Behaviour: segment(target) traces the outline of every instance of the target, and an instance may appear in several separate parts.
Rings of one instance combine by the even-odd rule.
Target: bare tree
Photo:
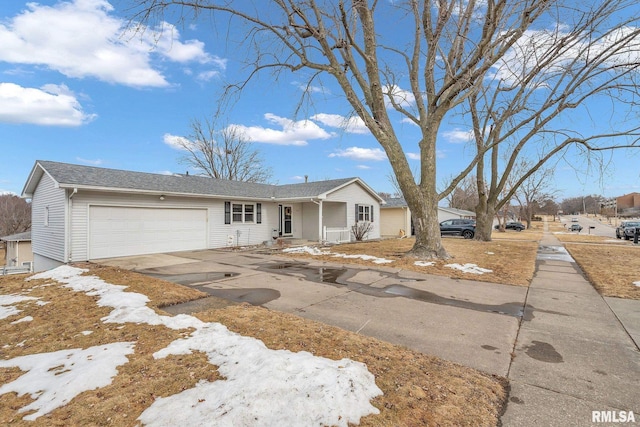
[[[237,129],[233,127],[226,127],[221,130],[217,130],[213,122],[207,120],[204,124],[199,120],[193,120],[191,124],[191,135],[187,138],[178,138],[174,141],[174,145],[189,153],[181,158],[181,162],[194,168],[202,174],[215,178],[247,182],[266,183],[272,178],[272,170],[266,166],[258,150],[254,149],[251,142]]]
[[[458,186],[447,196],[449,207],[459,209],[474,211],[478,203],[478,198],[477,183],[474,176],[469,175],[459,182]]]
[[[483,87],[487,80],[512,63],[513,51],[519,49],[529,31],[554,25],[576,27],[569,37],[556,37],[557,51],[567,53],[568,45],[582,50],[572,67],[567,68],[568,77],[581,62],[591,71],[580,79],[584,88],[592,77],[604,77],[592,63],[602,64],[605,55],[581,46],[593,39],[602,41],[614,33],[603,31],[606,25],[618,26],[624,18],[624,8],[636,3],[629,0],[606,1],[607,7],[595,7],[588,2],[545,0],[430,1],[416,0],[385,2],[370,0],[283,0],[238,2],[209,0],[131,0],[134,4],[132,23],[163,19],[164,12],[173,5],[184,18],[191,12],[206,12],[215,18],[215,25],[244,26],[246,37],[241,41],[247,49],[248,78],[228,87],[227,93],[242,91],[252,76],[262,71],[271,71],[275,80],[283,72],[302,72],[307,87],[328,78],[339,87],[349,105],[384,149],[400,188],[414,217],[416,241],[408,255],[423,257],[448,257],[441,241],[437,213],[438,202],[447,196],[467,174],[477,167],[477,179],[488,182],[489,195],[485,194],[485,185],[478,186],[480,200],[476,212],[491,219],[498,204],[492,198],[499,184],[485,176],[484,158],[505,141],[516,141],[515,133],[506,131],[495,118],[501,114],[497,103],[486,102],[482,108],[477,101],[493,99]],[[477,150],[468,163],[443,191],[438,191],[436,183],[436,139],[443,120],[468,102],[474,109]],[[413,174],[396,128],[401,118],[416,125],[421,132],[415,143],[420,149],[420,169],[418,177]],[[525,77],[505,91],[506,83],[494,85],[499,93],[518,100],[517,105],[526,105],[526,96],[515,97],[519,87],[531,87],[531,82]],[[562,97],[563,91],[559,88],[548,96],[551,104],[566,109],[580,104],[586,97]],[[636,29],[631,27],[614,47],[620,52],[635,40]],[[542,55],[536,68],[539,77],[554,62]],[[631,85],[618,85],[622,93],[631,93]],[[513,143],[515,159],[523,151]],[[545,123],[543,116],[533,116],[530,120]],[[629,68],[612,69],[617,76]],[[593,139],[581,138],[584,148]],[[220,34],[227,34],[228,28],[219,28]],[[517,121],[512,113],[506,118]],[[229,19],[217,19],[225,14]]]
[[[31,224],[31,204],[24,199],[12,194],[0,195],[0,236],[6,236],[23,232],[30,230]]]
[[[629,9],[633,3],[622,0],[587,5],[572,10],[563,7],[562,2],[552,2],[558,22],[569,23],[528,32],[517,43],[511,51],[496,64],[495,73],[486,77],[468,99],[466,114],[471,118],[478,156],[475,160],[477,177],[488,185],[479,188],[479,203],[476,209],[477,221],[476,240],[490,240],[494,214],[515,195],[521,185],[551,160],[564,156],[569,164],[605,167],[606,162],[601,153],[614,149],[639,147],[640,128],[637,121],[638,101],[638,78],[640,39],[639,17]],[[527,159],[525,169],[520,162],[523,158]],[[571,122],[584,124],[567,127]]]
[[[553,176],[554,170],[550,168],[539,169],[522,182],[514,195],[520,205],[522,216],[526,223],[527,229],[531,228],[531,224],[535,209],[539,207],[543,200],[552,199],[555,194],[553,187]],[[528,170],[532,167],[524,160],[521,164],[521,168]]]

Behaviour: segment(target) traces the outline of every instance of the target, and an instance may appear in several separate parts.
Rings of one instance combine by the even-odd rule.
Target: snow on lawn
[[[12,316],[21,312],[21,311],[13,305],[24,301],[37,300],[37,298],[18,295],[0,295],[0,320]]]
[[[330,251],[323,251],[319,249],[314,247],[303,246],[301,247],[296,247],[283,249],[283,252],[288,253],[301,253],[313,255],[317,256],[320,255],[328,255],[333,257],[349,259],[361,259],[374,262],[372,263],[381,264],[391,263],[394,261],[386,259],[368,255],[356,254],[352,254],[334,253]]]
[[[123,291],[127,287],[110,284],[95,276],[81,276],[84,270],[64,265],[53,270],[32,276],[33,279],[53,279],[76,291],[99,297],[97,305],[114,309],[102,319],[106,323],[127,323],[161,325],[173,329],[194,328],[188,337],[177,340],[155,354],[155,358],[201,351],[207,354],[209,360],[226,379],[213,382],[200,381],[196,387],[168,397],[158,399],[138,417],[143,424],[158,426],[193,425],[285,425],[308,426],[357,424],[362,416],[380,413],[369,401],[382,393],[364,364],[347,359],[337,361],[314,356],[310,353],[268,349],[261,341],[230,332],[224,325],[204,322],[189,315],[161,316],[145,305],[149,299],[143,294]],[[14,391],[21,395],[29,393],[34,400],[20,411],[37,410],[24,419],[34,419],[66,404],[79,393],[108,385],[117,373],[117,367],[127,362],[126,354],[132,354],[135,343],[124,342],[107,344],[86,349],[75,349],[18,357],[0,362],[0,366],[16,366],[27,372],[13,382],[3,385],[0,394]],[[22,301],[29,297],[0,296],[0,309]],[[10,310],[6,317],[17,313]]]
[[[71,349],[48,353],[34,354],[18,357],[8,360],[0,360],[0,367],[18,367],[22,370],[28,372],[16,380],[0,387],[0,395],[11,392],[15,392],[20,396],[28,394],[35,400],[28,405],[21,408],[19,412],[37,411],[24,417],[25,420],[32,421],[71,401],[75,396],[84,391],[106,386],[112,382],[112,378],[117,374],[117,367],[128,362],[126,355],[133,353],[133,342],[107,344],[83,349]]]
[[[448,264],[444,266],[447,267],[460,270],[465,273],[478,274],[491,273],[492,270],[479,267],[475,264],[468,263],[463,265],[455,263],[453,264]]]
[[[416,261],[415,260],[414,265],[422,267],[429,267],[435,265],[435,262],[420,261]]]

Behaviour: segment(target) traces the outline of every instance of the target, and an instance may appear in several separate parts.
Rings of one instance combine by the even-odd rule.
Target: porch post
[[[318,211],[319,209],[318,216],[318,221],[319,243],[322,243],[324,238],[323,231],[323,202],[321,198],[318,202]]]

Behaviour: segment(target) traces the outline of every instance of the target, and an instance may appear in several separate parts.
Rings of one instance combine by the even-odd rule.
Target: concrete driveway
[[[325,323],[433,355],[493,374],[507,376],[527,293],[527,288],[465,280],[457,280],[373,265],[366,267],[300,260],[254,252],[236,252],[220,250],[206,250],[166,254],[149,255],[101,260],[102,264],[120,267],[188,286],[194,286],[214,296],[238,302],[246,302]],[[206,301],[166,308],[170,313],[193,312],[205,309]],[[220,299],[211,298],[212,304],[220,306]]]

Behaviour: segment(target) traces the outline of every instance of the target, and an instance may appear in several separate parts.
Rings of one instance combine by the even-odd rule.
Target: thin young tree
[[[409,255],[423,258],[448,256],[441,242],[437,213],[438,205],[489,152],[511,136],[500,132],[501,138],[487,140],[479,129],[475,138],[484,141],[443,191],[437,191],[437,134],[444,121],[473,95],[478,99],[486,80],[510,63],[514,52],[531,30],[569,25],[578,29],[572,37],[558,38],[560,52],[566,52],[565,43],[570,42],[576,47],[594,35],[601,36],[607,26],[616,27],[626,19],[625,9],[636,5],[630,0],[611,0],[608,7],[595,7],[588,2],[545,0],[454,0],[450,1],[404,0],[390,2],[371,0],[282,0],[237,2],[209,0],[129,0],[135,5],[132,11],[132,25],[163,19],[166,11],[177,11],[180,19],[192,13],[214,17],[214,33],[228,35],[239,29],[245,34],[240,41],[246,52],[248,76],[229,86],[227,93],[244,91],[252,77],[263,71],[270,72],[276,81],[283,73],[293,73],[309,87],[318,82],[342,93],[347,104],[364,123],[384,150],[402,193],[413,215],[416,239]],[[400,123],[408,121],[416,125],[420,135],[411,143],[421,151],[419,176],[412,173],[399,133]],[[484,117],[494,117],[499,111],[478,110],[477,126],[481,125]],[[634,42],[635,28],[631,29],[619,46]],[[593,55],[583,50],[579,60],[589,64]],[[583,100],[579,97],[562,101],[566,108]],[[590,77],[600,76],[595,69],[582,80],[587,86]],[[477,212],[482,212],[485,196],[481,193]],[[543,57],[537,69],[542,70],[549,60]],[[478,179],[485,179],[484,169],[477,170]],[[526,78],[513,87],[528,83]],[[303,96],[311,96],[312,91],[305,91]],[[621,86],[622,90],[630,90],[631,86]]]
[[[201,174],[216,178],[238,181],[261,183],[268,183],[272,176],[272,170],[266,166],[260,152],[254,148],[251,142],[236,128],[231,125],[218,130],[212,121],[193,120],[191,124],[191,135],[186,138],[178,138],[174,140],[173,145],[187,153],[179,161],[193,168]]]

